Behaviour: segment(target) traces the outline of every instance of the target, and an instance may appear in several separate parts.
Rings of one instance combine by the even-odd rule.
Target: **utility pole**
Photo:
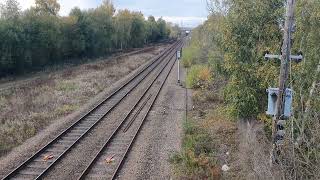
[[[282,49],[281,48],[282,54],[280,55],[273,55],[266,51],[265,58],[266,60],[273,59],[279,59],[281,62],[279,84],[279,88],[270,88],[266,91],[269,93],[268,98],[268,110],[266,113],[273,116],[273,126],[272,130],[273,144],[272,153],[273,161],[278,162],[278,156],[281,152],[281,146],[284,142],[286,120],[291,117],[292,97],[293,90],[288,87],[287,82],[289,75],[289,69],[291,61],[301,62],[303,59],[302,51],[297,55],[291,55],[292,38],[292,34],[294,31],[294,12],[295,0],[287,0],[286,9],[285,25],[283,29],[284,33]]]
[[[282,54],[280,57],[281,63],[280,72],[279,85],[279,89],[278,96],[276,104],[276,113],[274,119],[273,130],[274,150],[273,154],[277,156],[280,152],[279,145],[283,145],[284,136],[285,132],[284,131],[285,121],[287,117],[284,116],[287,91],[287,82],[289,75],[289,68],[291,59],[293,59],[291,55],[292,36],[294,23],[294,10],[295,0],[287,0],[286,13],[284,30],[284,34],[282,50]],[[277,161],[277,157],[274,157],[276,161]]]
[[[280,75],[279,86],[279,94],[277,102],[277,108],[276,119],[280,119],[284,112],[284,103],[285,103],[284,99],[286,88],[287,88],[286,83],[288,78],[289,70],[289,63],[291,59],[291,39],[293,30],[294,22],[294,6],[295,0],[288,0],[287,3],[286,17],[284,31],[284,38],[282,50],[281,63]]]

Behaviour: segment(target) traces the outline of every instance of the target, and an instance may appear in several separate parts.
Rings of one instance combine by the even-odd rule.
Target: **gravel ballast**
[[[180,150],[181,146],[181,139],[183,131],[183,123],[185,115],[185,89],[177,84],[177,63],[176,63],[156,102],[154,107],[150,113],[138,137],[133,146],[123,167],[120,171],[118,179],[171,179],[173,178],[171,170],[171,166],[168,160],[173,153]],[[181,71],[181,79],[184,80],[185,71]],[[190,108],[191,102],[188,102]],[[190,96],[189,92],[188,96]]]

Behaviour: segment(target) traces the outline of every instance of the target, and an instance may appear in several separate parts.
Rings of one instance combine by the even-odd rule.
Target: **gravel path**
[[[185,89],[177,85],[177,62],[169,77],[155,105],[147,119],[145,124],[140,133],[125,163],[119,174],[119,179],[171,179],[171,167],[168,161],[169,157],[175,152],[180,150],[183,127],[182,127],[185,114]],[[182,77],[180,78],[184,79],[184,71],[181,72]]]

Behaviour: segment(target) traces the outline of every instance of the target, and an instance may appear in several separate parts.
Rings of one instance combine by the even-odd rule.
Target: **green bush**
[[[177,175],[182,178],[187,177],[192,179],[195,178],[207,178],[212,176],[210,169],[215,166],[216,162],[213,155],[215,151],[215,146],[213,138],[207,133],[205,129],[198,127],[193,121],[189,121],[184,124],[184,132],[185,134],[183,140],[183,150],[179,153],[175,154],[170,158],[170,162],[177,168],[176,172],[181,174]]]
[[[184,47],[182,54],[182,63],[184,67],[190,67],[195,64],[196,64],[197,60],[198,57],[199,59],[199,54],[200,48],[195,46],[189,46],[185,48]]]
[[[212,81],[213,77],[212,78],[212,73],[209,67],[205,65],[193,65],[188,72],[187,79],[186,78],[187,87],[192,88],[200,88],[204,89],[207,88]]]

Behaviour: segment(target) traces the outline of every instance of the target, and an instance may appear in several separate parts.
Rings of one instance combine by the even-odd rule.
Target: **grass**
[[[1,96],[0,97],[0,108],[1,110],[6,107],[7,101],[5,97]]]
[[[189,115],[188,120],[184,125],[184,132],[182,144],[182,150],[172,155],[170,161],[173,166],[174,174],[176,179],[221,179],[223,176],[223,172],[221,171],[221,167],[229,158],[221,160],[221,156],[224,156],[225,152],[221,149],[226,146],[229,147],[230,151],[235,143],[235,137],[236,127],[235,122],[224,113],[225,109],[219,95],[215,91],[201,90],[198,89],[194,91],[192,99],[193,99],[194,109]]]
[[[74,91],[79,88],[76,84],[75,82],[65,81],[61,81],[59,82],[58,82],[57,86],[57,90],[65,92],[69,92]]]
[[[220,176],[219,172],[214,170],[218,167],[216,167],[216,160],[214,156],[216,148],[215,146],[214,139],[207,133],[205,129],[198,127],[192,120],[185,123],[184,128],[183,148],[182,152],[174,154],[169,161],[175,166],[175,170],[176,176],[182,179],[197,179],[195,178],[205,179]]]
[[[36,134],[36,128],[32,122],[28,122],[18,121],[20,122],[9,123],[5,123],[5,124],[1,126],[0,131],[1,136],[0,139],[0,152],[4,153],[5,152],[6,152],[17,145],[17,144],[21,144],[24,140],[33,136]]]
[[[57,108],[57,111],[56,109],[57,114],[61,115],[65,115],[69,113],[74,111],[75,110],[79,108],[80,107],[76,105],[72,105],[66,104],[68,105],[64,105]]]
[[[190,70],[188,71],[187,80],[186,78],[187,87],[190,88],[197,88],[206,89],[212,81],[213,77],[212,78],[212,73],[210,69],[207,65],[193,65],[195,66],[191,66]]]
[[[9,152],[15,147],[23,143],[29,138],[34,136],[40,131],[60,118],[62,118],[79,109],[80,106],[86,103],[92,98],[118,80],[128,74],[134,69],[140,66],[155,55],[147,52],[146,54],[136,55],[113,61],[98,61],[95,63],[86,64],[56,72],[51,73],[46,77],[34,80],[27,84],[10,88],[9,89],[0,91],[0,157]]]

